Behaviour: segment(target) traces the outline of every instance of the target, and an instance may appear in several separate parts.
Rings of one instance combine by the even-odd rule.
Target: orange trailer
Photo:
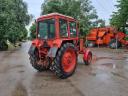
[[[86,40],[88,41],[87,45],[93,47],[95,45],[108,45],[110,42],[113,37],[114,39],[114,33],[115,29],[111,27],[107,27],[103,28],[94,28],[89,32],[91,33],[86,36]]]
[[[89,47],[94,47],[96,45],[106,45],[110,47],[111,48],[118,48],[122,46],[123,45],[128,46],[128,41],[124,39],[127,37],[128,37],[124,32],[119,32],[121,31],[116,30],[116,28],[110,27],[105,27],[103,28],[94,28],[89,32],[91,33],[86,36],[87,44],[85,44]]]

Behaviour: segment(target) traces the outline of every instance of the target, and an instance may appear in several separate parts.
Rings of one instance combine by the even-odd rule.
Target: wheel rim
[[[75,69],[76,61],[76,54],[74,50],[70,48],[68,48],[63,55],[62,60],[62,65],[63,69],[65,72],[69,72],[73,71],[74,67]]]

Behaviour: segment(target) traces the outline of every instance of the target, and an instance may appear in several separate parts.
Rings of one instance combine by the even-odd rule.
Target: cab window
[[[76,37],[77,36],[76,23],[77,22],[71,22],[69,23],[70,29],[70,37]]]
[[[49,20],[44,20],[39,22],[39,27],[38,28],[39,32],[38,36],[42,39],[51,39],[55,38],[55,20],[53,19],[47,19]]]
[[[67,31],[68,28],[67,21],[62,19],[59,20],[60,32],[60,37],[68,37],[68,29]]]

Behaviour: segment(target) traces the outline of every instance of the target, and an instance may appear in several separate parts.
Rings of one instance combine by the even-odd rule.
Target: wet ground
[[[27,52],[30,45],[30,42],[28,42],[23,44],[21,48],[14,51],[0,52],[0,96],[127,96],[128,94],[128,50],[122,49],[115,50],[107,48],[95,48],[91,49],[93,53],[93,58],[92,65],[88,66],[85,66],[82,61],[80,55],[76,72],[73,76],[67,79],[63,80],[58,79],[53,73],[49,71],[40,73],[31,67],[28,57]]]

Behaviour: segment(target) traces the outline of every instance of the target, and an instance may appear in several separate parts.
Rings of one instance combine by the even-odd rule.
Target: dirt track
[[[128,94],[128,51],[123,49],[116,50],[104,48],[102,48],[96,49],[98,48],[91,49],[93,53],[93,60],[92,65],[88,66],[86,66],[82,63],[81,56],[79,58],[78,66],[75,74],[71,77],[65,80],[61,80],[57,78],[56,77],[51,71],[39,73],[36,70],[31,67],[28,57],[27,52],[30,45],[30,42],[29,42],[22,44],[22,48],[18,49],[14,51],[2,52],[0,52],[0,96],[127,96]]]

